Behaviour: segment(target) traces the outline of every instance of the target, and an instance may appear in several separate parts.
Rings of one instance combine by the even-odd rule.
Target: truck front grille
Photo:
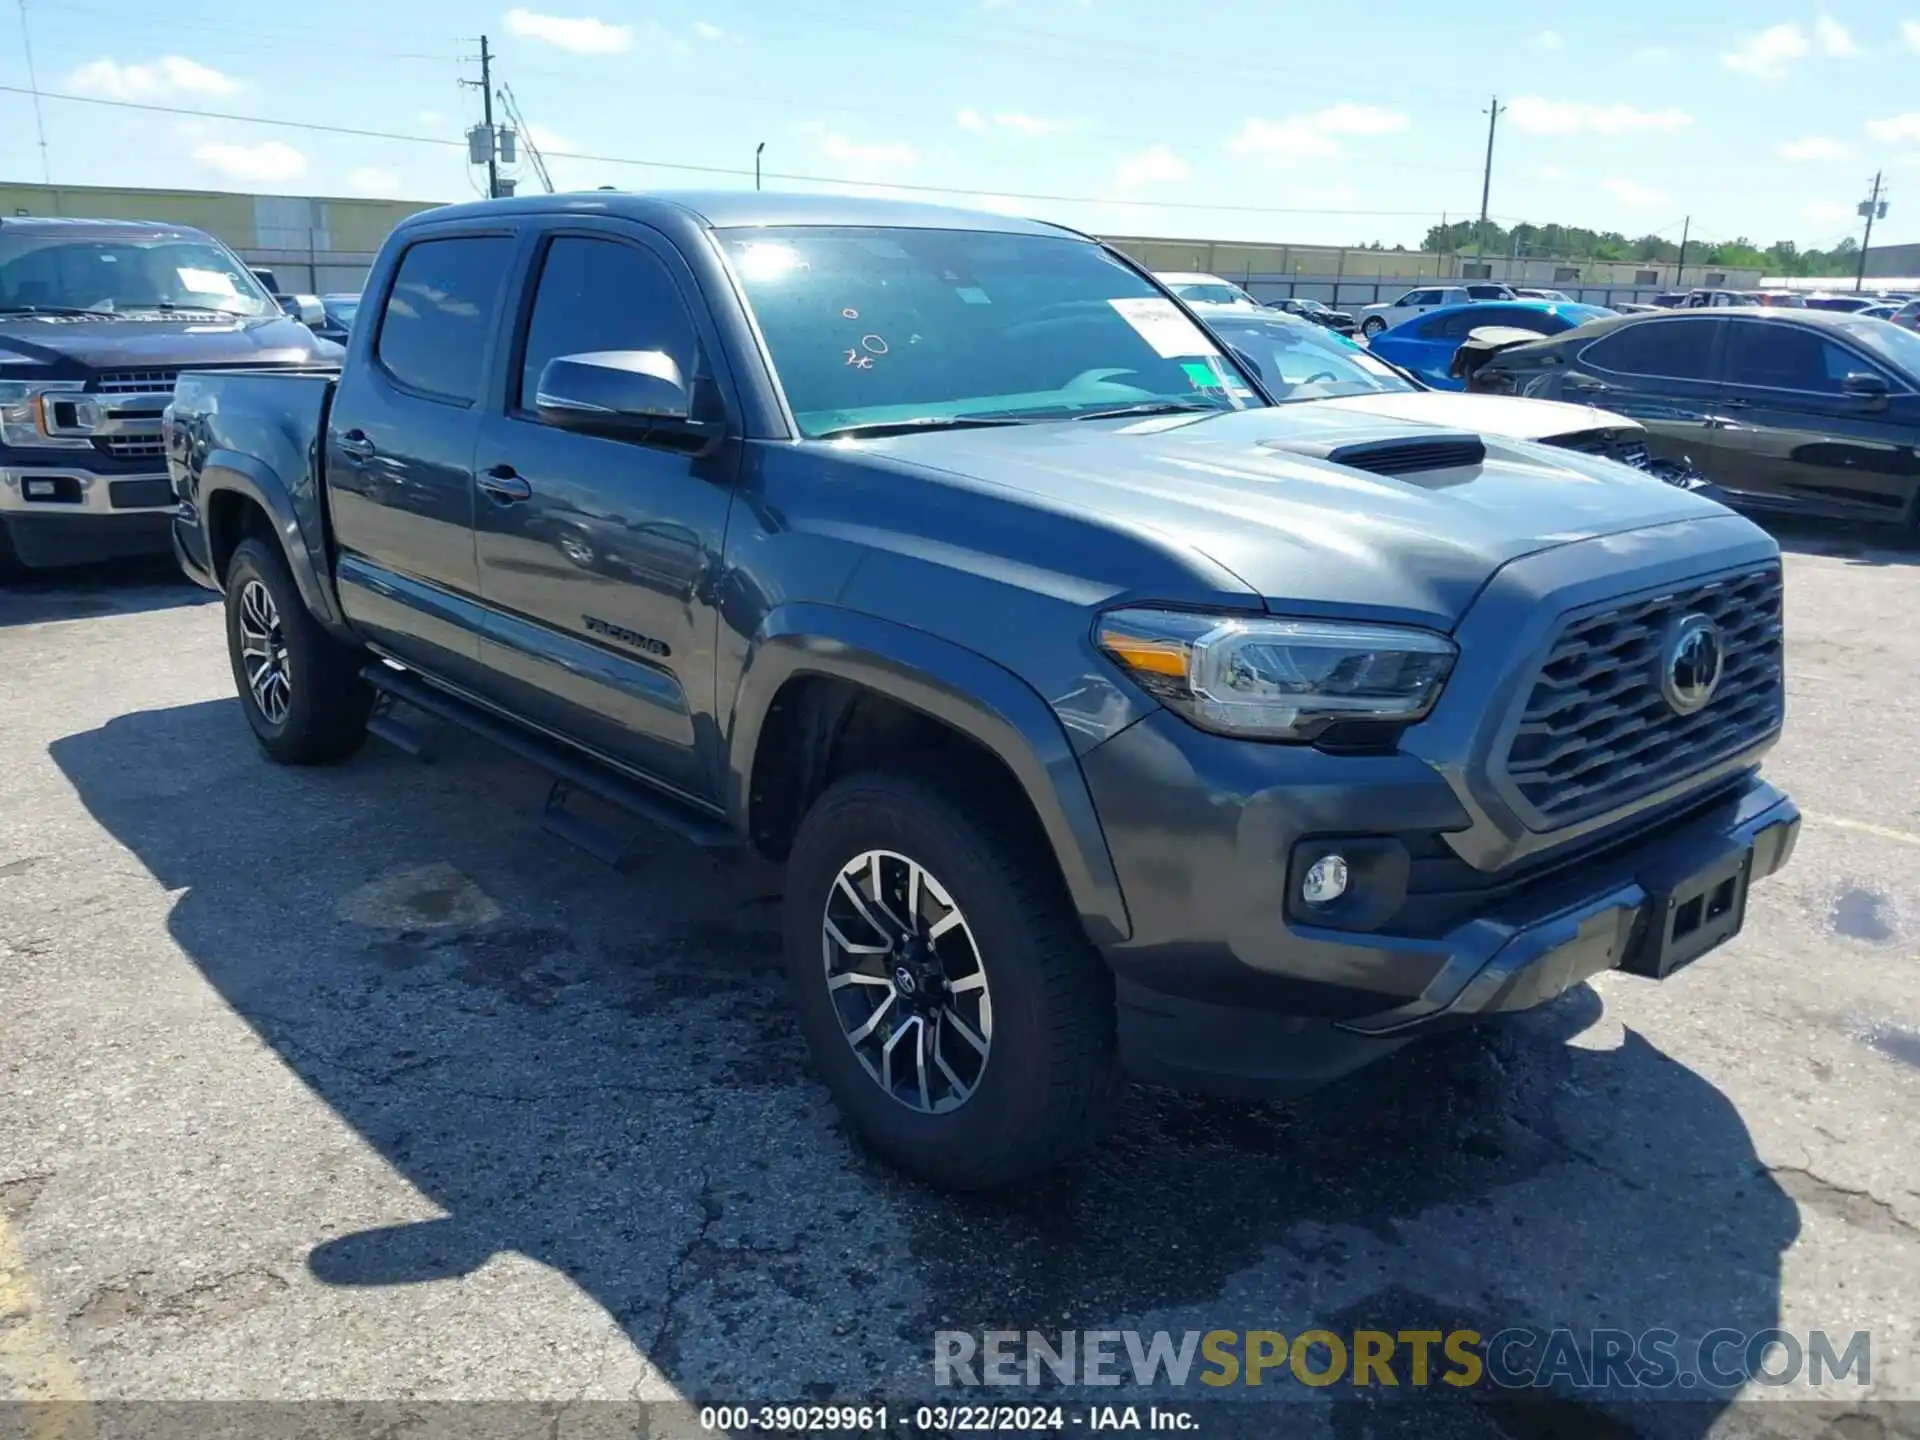
[[[1710,767],[1766,738],[1781,726],[1784,710],[1781,652],[1782,578],[1777,563],[1574,615],[1565,622],[1535,678],[1523,715],[1501,765],[1508,782],[1533,811],[1536,828],[1556,828],[1627,804]],[[1674,623],[1690,615],[1705,615],[1720,628],[1724,658],[1721,679],[1707,705],[1690,715],[1678,714],[1662,692],[1663,648]]]
[[[99,393],[113,394],[169,392],[174,388],[179,372],[176,368],[149,370],[104,372],[98,376],[94,389]]]
[[[115,436],[96,439],[94,443],[107,454],[118,459],[162,458],[166,452],[163,439],[158,436]]]

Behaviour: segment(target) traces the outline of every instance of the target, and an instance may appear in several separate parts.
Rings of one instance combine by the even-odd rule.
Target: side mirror
[[[1875,373],[1849,373],[1842,381],[1842,393],[1862,402],[1868,408],[1877,408],[1885,404],[1890,390],[1884,378]]]
[[[325,323],[325,312],[323,303],[317,296],[309,295],[293,296],[293,316],[309,328],[317,329]]]
[[[541,421],[556,428],[619,438],[636,437],[662,425],[685,427],[691,423],[691,393],[674,358],[661,351],[600,351],[556,357],[543,367],[533,406]]]

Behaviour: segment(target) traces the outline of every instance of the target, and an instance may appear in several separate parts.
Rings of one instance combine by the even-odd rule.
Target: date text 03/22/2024
[[[708,1406],[699,1411],[699,1427],[708,1433],[833,1433],[886,1434],[892,1424],[909,1422],[912,1431],[946,1434],[974,1432],[1117,1431],[1194,1432],[1199,1420],[1190,1410],[1154,1405],[1097,1405],[1078,1407],[1051,1405],[958,1405],[921,1405],[908,1412],[890,1412],[887,1406]]]

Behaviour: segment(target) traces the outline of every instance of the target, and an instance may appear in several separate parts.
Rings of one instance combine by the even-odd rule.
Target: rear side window
[[[1718,322],[1703,320],[1657,319],[1645,323],[1628,325],[1586,347],[1580,354],[1584,364],[1613,373],[1699,381],[1710,380],[1713,341]]]
[[[654,255],[632,245],[609,239],[562,236],[551,242],[542,266],[524,349],[519,392],[521,408],[530,410],[544,366],[556,357],[603,351],[664,351],[678,363],[683,379],[690,384],[695,372],[696,339],[693,323],[666,268]]]
[[[513,253],[514,240],[503,236],[475,236],[418,242],[405,252],[383,311],[376,358],[394,379],[411,388],[468,404],[478,400],[482,386],[486,342],[500,303]]]

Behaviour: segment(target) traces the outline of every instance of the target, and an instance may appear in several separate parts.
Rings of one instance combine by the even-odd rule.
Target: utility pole
[[[490,65],[491,59],[488,37],[483,34],[480,38],[481,87],[483,98],[483,122],[486,128],[489,143],[488,158],[488,198],[497,198],[499,194],[498,160],[493,117],[493,94]]]
[[[31,45],[30,32],[27,15],[27,0],[19,0],[19,8],[25,60],[35,118],[39,149],[41,153],[44,182],[50,185],[50,165],[48,157],[48,147]]]
[[[1491,169],[1497,120],[1506,107],[1501,106],[1495,94],[1491,99],[1487,113],[1489,117],[1489,125],[1485,166],[1483,174],[1483,191],[1480,212],[1478,237],[1481,250],[1484,254],[1490,192]]]
[[[1690,215],[1685,218],[1683,225],[1683,235],[1680,245],[1675,280],[1675,290],[1684,289],[1684,270],[1690,233]]]
[[[761,157],[767,143],[763,140],[756,145],[755,156],[755,188],[757,192],[761,189]]]
[[[1861,246],[1856,276],[1855,293],[1860,292],[1863,288],[1868,249],[1870,245],[1873,223],[1876,218],[1884,218],[1887,213],[1887,203],[1882,198],[1882,172],[1877,172],[1873,180],[1871,196],[1857,207],[1857,211],[1865,220],[1865,231]]]

